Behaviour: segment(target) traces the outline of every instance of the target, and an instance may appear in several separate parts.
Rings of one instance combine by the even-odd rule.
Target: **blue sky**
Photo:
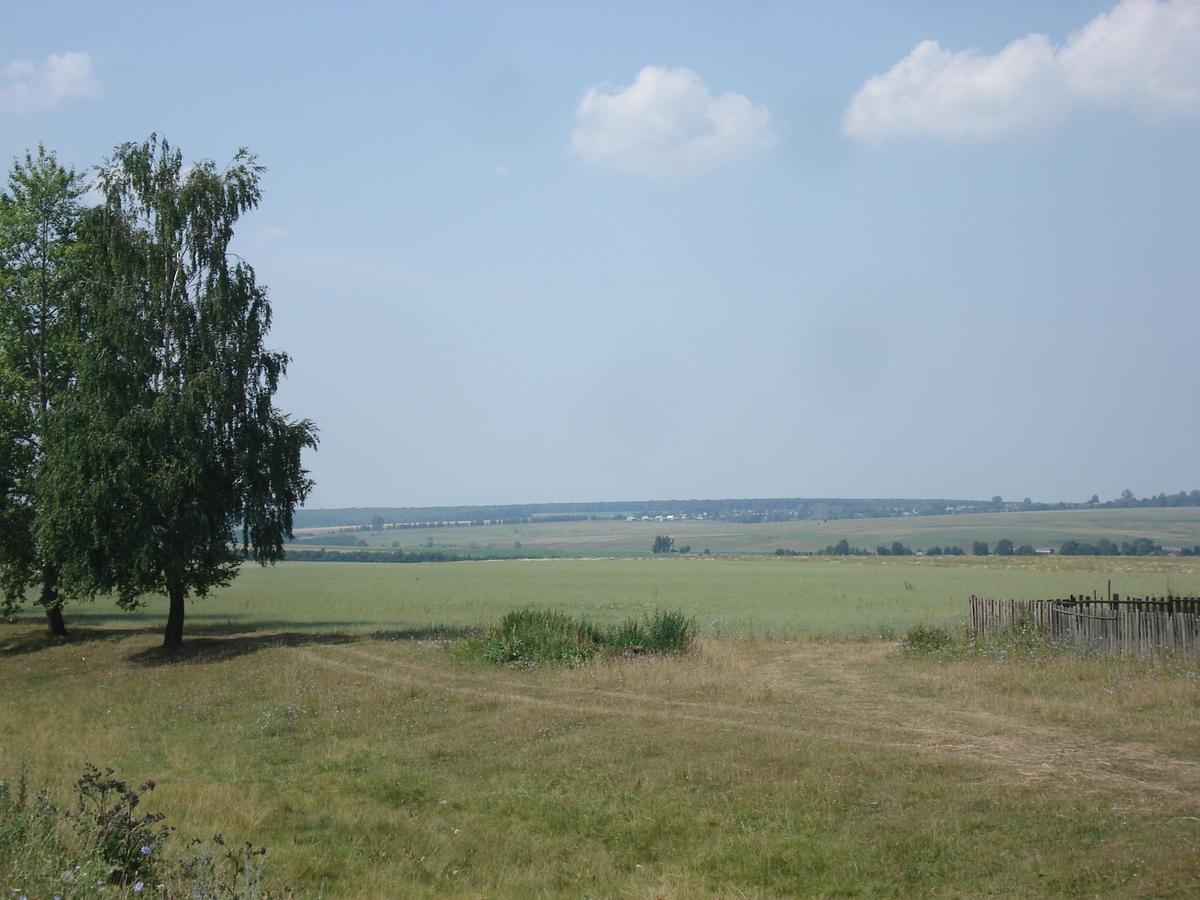
[[[276,321],[271,340],[294,357],[279,406],[321,427],[310,507],[762,496],[945,496],[1082,500],[1200,488],[1200,0],[1013,3],[455,4],[3,3],[0,37],[0,157],[10,159],[41,142],[81,169],[101,162],[117,144],[160,132],[190,157],[223,161],[247,145],[268,168],[263,205],[241,224],[237,248],[271,289]]]

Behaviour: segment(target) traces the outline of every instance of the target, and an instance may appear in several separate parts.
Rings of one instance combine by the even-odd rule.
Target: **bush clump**
[[[598,654],[631,655],[647,652],[669,653],[687,651],[695,638],[695,622],[681,612],[659,610],[652,614],[604,628],[576,619],[561,611],[524,609],[507,613],[499,623],[491,626],[480,644],[483,656],[493,663],[529,668],[542,664],[581,665]]]
[[[948,630],[939,626],[928,626],[921,623],[908,628],[901,641],[901,647],[904,652],[913,653],[935,653],[943,650],[950,646],[953,640]]]

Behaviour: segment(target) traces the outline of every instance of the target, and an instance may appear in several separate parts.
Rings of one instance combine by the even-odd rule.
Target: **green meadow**
[[[515,608],[560,608],[598,623],[608,624],[658,608],[678,609],[695,618],[701,630],[713,633],[746,632],[765,634],[851,634],[895,631],[917,622],[949,624],[964,620],[969,595],[1039,599],[1112,590],[1123,595],[1200,595],[1200,558],[990,557],[843,557],[692,558],[675,556],[655,558],[553,559],[400,564],[368,563],[286,562],[273,567],[247,566],[232,586],[188,603],[188,628],[246,631],[281,629],[360,632],[421,629],[433,626],[481,627]],[[107,626],[152,625],[165,620],[165,599],[150,598],[146,607],[130,614],[104,602],[67,607],[67,621]]]

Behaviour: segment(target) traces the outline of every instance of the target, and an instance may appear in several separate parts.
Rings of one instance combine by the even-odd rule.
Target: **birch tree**
[[[154,135],[145,143],[121,145],[98,174],[104,203],[89,213],[86,231],[92,250],[85,299],[79,306],[80,353],[74,387],[51,416],[45,466],[46,502],[39,535],[53,554],[64,582],[85,595],[112,593],[123,608],[136,608],[148,594],[164,594],[170,601],[163,646],[181,646],[187,601],[230,583],[246,559],[266,564],[283,558],[284,542],[291,537],[293,511],[313,486],[301,462],[302,450],[317,446],[317,431],[309,420],[294,420],[276,408],[272,401],[289,361],[287,355],[264,345],[271,323],[271,306],[250,265],[229,252],[236,221],[259,203],[262,166],[244,149],[223,170],[207,159],[186,167],[180,151]]]
[[[41,588],[36,602],[44,608],[52,634],[66,635],[62,609],[64,600],[57,569],[37,537],[41,498],[39,474],[46,450],[46,424],[60,396],[72,382],[76,350],[69,306],[81,276],[84,248],[79,236],[84,177],[61,164],[41,146],[36,155],[28,153],[11,168],[7,190],[0,194],[0,584],[3,588],[3,612],[10,613],[21,607],[30,588]]]

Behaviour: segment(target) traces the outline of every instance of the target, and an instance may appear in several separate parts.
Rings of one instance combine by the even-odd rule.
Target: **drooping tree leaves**
[[[171,598],[165,646],[181,644],[186,598],[229,583],[246,558],[264,563],[281,559],[292,525],[292,514],[313,484],[300,464],[302,449],[316,446],[316,429],[309,420],[293,421],[272,404],[289,357],[264,346],[272,317],[266,291],[256,283],[253,268],[228,252],[236,220],[259,202],[261,166],[243,149],[223,171],[207,160],[185,167],[180,152],[153,135],[146,143],[121,145],[99,175],[105,204],[90,211],[83,229],[92,250],[85,295],[76,312],[82,340],[74,386],[50,419],[51,445],[46,456],[47,511],[38,533],[52,550],[65,582],[88,595],[112,592],[126,609],[139,605],[141,596],[155,592]]]

